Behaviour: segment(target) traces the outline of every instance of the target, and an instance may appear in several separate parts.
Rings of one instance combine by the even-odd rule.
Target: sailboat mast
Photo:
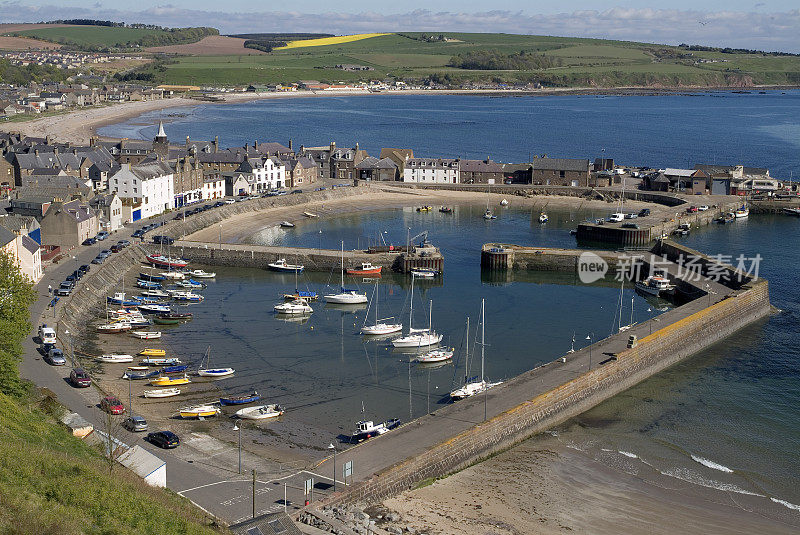
[[[429,333],[432,332],[432,301],[433,300],[429,301]]]
[[[482,321],[481,326],[481,381],[484,382],[485,368],[484,360],[485,358],[485,309],[484,307],[485,299],[482,299],[481,314]]]
[[[412,331],[413,308],[413,300],[414,282],[415,276],[412,272],[411,296],[410,299],[409,327],[409,335]]]
[[[465,385],[467,381],[469,376],[469,363],[470,365],[469,356],[469,317],[467,317],[466,322],[466,329],[465,333],[466,343],[465,366]]]
[[[341,261],[342,259],[341,268],[341,286],[343,292],[344,290],[344,261],[343,244],[343,240],[341,243]]]

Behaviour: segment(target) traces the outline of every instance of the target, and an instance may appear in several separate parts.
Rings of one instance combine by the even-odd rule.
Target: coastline
[[[541,97],[563,95],[638,96],[678,95],[717,91],[773,91],[798,89],[800,86],[789,86],[709,87],[705,86],[665,87],[633,87],[612,88],[582,87],[566,88],[550,88],[524,91],[483,89],[477,90],[422,90],[416,89],[374,92],[364,91],[346,91],[326,92],[318,91],[255,93],[227,93],[212,95],[222,100],[215,102],[183,97],[157,100],[130,102],[75,110],[61,115],[39,118],[23,122],[0,124],[0,132],[19,132],[31,137],[42,137],[51,136],[55,141],[88,144],[90,137],[96,135],[99,128],[123,122],[149,112],[174,108],[181,108],[212,104],[220,105],[289,98],[316,98],[352,96],[445,95],[478,96],[495,98],[510,97]]]

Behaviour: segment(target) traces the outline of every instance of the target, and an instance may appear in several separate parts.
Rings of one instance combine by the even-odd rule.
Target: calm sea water
[[[375,155],[384,146],[411,147],[420,155],[526,160],[533,154],[569,157],[612,157],[627,164],[680,167],[700,162],[742,164],[769,168],[773,176],[786,179],[800,167],[800,91],[759,94],[708,93],[694,96],[610,97],[579,96],[499,98],[460,96],[393,96],[293,99],[224,106],[197,106],[165,126],[171,139],[207,139],[218,133],[224,146],[271,140],[309,145],[359,143]],[[780,312],[595,408],[559,430],[564,440],[604,461],[634,472],[643,466],[669,477],[751,498],[752,493],[794,515],[799,514],[800,434],[800,312],[798,220],[780,216],[751,216],[747,222],[699,230],[683,241],[707,253],[761,255],[760,274],[770,280],[771,300]],[[286,323],[275,318],[270,311],[279,293],[294,286],[294,279],[258,270],[220,270],[195,320],[172,340],[200,354],[209,343],[219,348],[220,359],[242,371],[229,383],[232,390],[260,387],[300,410],[296,416],[331,432],[346,431],[360,415],[362,401],[372,415],[409,417],[425,413],[464,372],[464,362],[430,371],[408,365],[408,357],[394,353],[383,343],[365,343],[355,334],[367,311],[346,311],[318,305],[308,323]],[[265,229],[250,238],[254,243],[283,243],[336,248],[342,239],[348,249],[383,239],[404,244],[408,226],[413,234],[427,229],[447,258],[444,282],[421,285],[415,292],[415,324],[425,323],[429,299],[433,301],[433,322],[451,346],[460,347],[466,315],[476,320],[481,298],[487,298],[487,371],[491,379],[508,377],[564,353],[575,333],[579,345],[588,332],[610,332],[620,288],[577,285],[571,277],[529,274],[510,281],[486,280],[478,269],[477,246],[494,239],[523,244],[574,246],[567,230],[588,213],[551,213],[551,224],[541,228],[528,213],[510,207],[491,225],[480,219],[478,208],[461,207],[451,216],[400,211],[357,214],[329,222],[308,222],[289,232]],[[393,314],[408,321],[408,280],[386,276],[378,288],[381,316]],[[102,129],[102,135],[151,137],[162,112]],[[303,276],[298,285],[319,290],[337,286],[338,273]],[[658,312],[656,305],[636,298],[633,310],[638,321]]]

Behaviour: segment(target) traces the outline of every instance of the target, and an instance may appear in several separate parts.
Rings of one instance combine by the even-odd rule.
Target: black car
[[[294,194],[303,193],[303,190],[301,189],[291,190],[291,194]]]
[[[171,245],[176,241],[172,238],[168,236],[161,235],[157,235],[152,237],[153,243],[158,244]]]
[[[73,277],[75,281],[77,281],[81,279],[84,273],[79,269],[77,269],[71,274]]]
[[[113,245],[112,245],[110,250],[112,253],[116,253],[120,252],[123,248],[120,246],[116,244],[115,244]]]
[[[640,228],[638,224],[634,223],[625,223],[621,225],[622,228],[631,229],[638,229]]]
[[[65,280],[67,282],[77,282],[78,278],[75,274],[76,273],[71,273],[73,274],[68,275]]]
[[[80,272],[83,274],[86,274],[89,270],[90,272],[90,265],[88,264],[84,264],[79,267],[78,270]]]
[[[87,246],[93,245],[97,242],[96,238],[88,238],[82,242],[82,245]]]
[[[132,235],[133,238],[138,238],[143,237],[145,233],[140,229],[134,231]]]
[[[180,442],[178,435],[170,431],[149,432],[145,439],[152,444],[165,449],[177,448]]]
[[[122,246],[123,247],[127,247],[131,245],[131,242],[123,239],[123,240],[118,241],[118,245]]]
[[[646,208],[645,208],[641,210],[638,215],[640,217],[644,217],[649,216],[651,212],[650,209]]]
[[[216,201],[218,202],[214,203],[213,207],[220,207],[224,205],[225,203],[222,201]]]

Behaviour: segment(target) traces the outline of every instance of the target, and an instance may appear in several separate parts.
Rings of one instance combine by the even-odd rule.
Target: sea
[[[333,220],[306,221],[289,231],[266,227],[249,238],[252,243],[354,248],[373,243],[404,244],[409,237],[424,232],[445,253],[445,277],[417,285],[412,299],[408,279],[394,276],[346,281],[371,295],[371,304],[362,310],[338,309],[318,304],[308,321],[281,321],[270,312],[280,293],[296,287],[324,292],[340,286],[339,270],[295,277],[245,269],[219,269],[193,322],[171,336],[186,352],[201,355],[209,345],[216,362],[239,369],[227,388],[238,391],[257,387],[295,410],[296,416],[327,433],[346,434],[360,416],[413,418],[437,408],[452,385],[481,371],[481,351],[489,379],[505,379],[610,333],[622,321],[643,321],[670,308],[670,303],[649,301],[610,282],[586,286],[568,275],[520,274],[499,280],[480,272],[478,247],[489,240],[530,245],[574,247],[569,229],[585,217],[600,216],[581,209],[551,211],[548,225],[537,224],[538,211],[514,207],[493,206],[500,218],[486,223],[480,206],[456,206],[454,214],[418,213],[412,209],[356,212]],[[690,168],[698,163],[731,164],[768,168],[771,175],[789,183],[800,169],[800,90],[758,91],[752,90],[640,96],[575,95],[545,96],[388,95],[275,99],[246,103],[165,109],[100,129],[102,136],[152,138],[161,119],[171,140],[220,138],[221,146],[241,146],[258,140],[307,145],[359,146],[376,156],[383,147],[413,148],[415,155],[492,159],[505,162],[530,161],[532,155],[575,158],[614,158],[619,164]],[[680,241],[707,253],[758,258],[759,275],[769,280],[774,314],[553,430],[563,442],[601,462],[634,473],[646,469],[690,485],[763,500],[793,515],[800,515],[800,385],[800,277],[800,220],[784,215],[752,215],[745,221],[694,230]],[[391,350],[385,341],[366,342],[355,333],[366,320],[391,316],[407,323],[412,301],[414,326],[432,324],[458,352],[452,365],[429,370],[409,363],[409,356]],[[478,344],[476,325],[480,320],[486,328],[485,345]],[[486,302],[485,318],[478,318],[482,299]]]

